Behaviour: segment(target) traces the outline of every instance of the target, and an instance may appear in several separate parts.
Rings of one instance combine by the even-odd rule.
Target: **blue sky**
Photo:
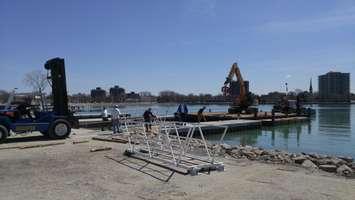
[[[124,1],[114,0],[95,1],[91,0],[34,0],[30,1],[0,0],[0,89],[10,89],[17,86],[22,91],[30,90],[22,81],[25,73],[33,70],[42,69],[45,61],[53,57],[65,57],[69,93],[86,92],[97,86],[107,89],[116,83],[130,91],[150,91],[156,94],[160,91],[168,89],[183,93],[219,93],[228,71],[233,62],[238,61],[244,78],[250,80],[251,90],[259,94],[271,91],[283,91],[284,82],[288,81],[290,90],[298,88],[306,90],[309,86],[309,79],[313,77],[313,85],[317,90],[317,76],[331,70],[355,73],[355,1],[348,0],[340,1],[316,0],[270,0],[266,1],[254,0],[245,1],[229,0],[128,0]],[[355,93],[355,85],[353,80],[350,89]]]

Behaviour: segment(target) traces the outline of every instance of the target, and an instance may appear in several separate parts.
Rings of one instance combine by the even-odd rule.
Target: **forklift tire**
[[[51,125],[48,132],[48,136],[52,139],[62,139],[66,138],[70,135],[71,131],[71,127],[69,122],[67,120],[61,119],[56,119]]]
[[[5,141],[9,134],[9,132],[7,128],[5,127],[6,126],[0,125],[0,143],[4,141]]]

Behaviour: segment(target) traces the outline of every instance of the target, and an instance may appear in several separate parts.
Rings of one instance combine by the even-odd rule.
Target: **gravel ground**
[[[13,148],[36,144],[44,144],[62,141],[37,141],[40,137],[17,138],[11,139],[10,143],[0,144],[0,199],[12,200],[23,199],[67,199],[84,200],[98,199],[102,200],[115,199],[228,199],[290,199],[294,200],[309,199],[355,199],[355,179],[348,179],[324,172],[311,172],[299,167],[268,164],[245,160],[238,161],[225,159],[226,168],[224,172],[213,172],[209,175],[205,174],[194,176],[174,174],[170,171],[124,156],[123,152],[127,145],[100,141],[89,140],[93,136],[98,134],[94,131],[81,129],[73,131],[77,134],[66,140],[65,144],[45,147],[21,149]],[[100,146],[113,147],[111,151],[89,152],[91,148]],[[90,141],[86,143],[72,144],[72,141],[88,140]]]

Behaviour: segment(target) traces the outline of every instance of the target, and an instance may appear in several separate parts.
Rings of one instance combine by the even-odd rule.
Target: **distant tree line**
[[[231,100],[229,99],[224,96],[220,94],[219,95],[203,94],[196,95],[191,93],[191,94],[186,95],[175,92],[173,91],[168,90],[160,92],[157,98],[157,102],[161,103],[176,102],[196,103],[204,103],[223,102],[227,102]]]
[[[9,96],[9,93],[8,92],[4,90],[0,90],[0,103],[5,103],[7,100]]]

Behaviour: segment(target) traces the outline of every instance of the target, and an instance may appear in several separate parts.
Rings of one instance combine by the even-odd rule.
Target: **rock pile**
[[[277,150],[266,150],[258,147],[246,146],[233,146],[226,144],[221,144],[221,154],[227,154],[232,157],[236,159],[246,158],[251,160],[255,160],[262,161],[267,163],[290,164],[297,164],[302,166],[313,171],[313,170],[320,169],[324,171],[335,173],[344,176],[348,177],[355,176],[355,164],[353,158],[349,157],[340,157],[323,155],[312,153],[309,154],[305,153],[290,153],[285,151]]]

